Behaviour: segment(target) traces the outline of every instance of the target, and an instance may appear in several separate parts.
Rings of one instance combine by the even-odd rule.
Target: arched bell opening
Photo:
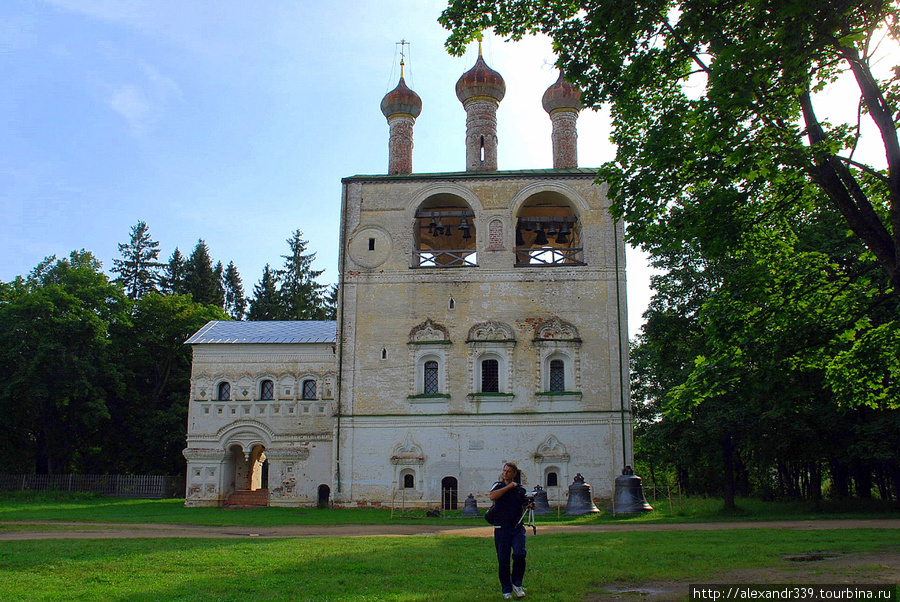
[[[578,216],[571,202],[563,195],[554,191],[544,191],[531,196],[521,207],[517,216],[515,237],[516,266],[559,265],[584,265],[581,241],[581,230]]]
[[[450,476],[442,478],[441,485],[442,501],[441,506],[443,510],[456,510],[458,506],[458,483],[457,478]]]
[[[449,193],[440,193],[427,198],[418,208],[415,215],[414,240],[414,267],[460,267],[477,265],[475,215],[468,203],[460,197]]]

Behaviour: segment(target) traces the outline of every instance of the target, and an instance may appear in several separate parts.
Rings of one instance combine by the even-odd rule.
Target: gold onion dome
[[[558,109],[572,109],[578,111],[582,108],[581,97],[581,91],[567,81],[566,81],[562,72],[560,72],[558,80],[546,90],[542,98],[542,106],[549,114]]]
[[[478,97],[488,97],[500,102],[504,97],[506,88],[505,83],[500,74],[487,66],[480,52],[478,58],[474,66],[460,77],[456,84],[456,93],[459,100],[464,103],[470,99]]]
[[[410,115],[414,118],[418,117],[422,109],[422,102],[419,96],[407,86],[402,75],[396,88],[386,94],[381,103],[381,110],[386,118],[396,114],[406,114]]]

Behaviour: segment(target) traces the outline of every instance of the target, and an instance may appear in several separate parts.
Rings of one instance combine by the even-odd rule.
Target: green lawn
[[[274,539],[172,539],[0,541],[0,600],[341,600],[467,600],[500,599],[491,539],[445,536]],[[537,537],[529,537],[528,600],[577,600],[597,591],[603,583],[709,582],[724,571],[733,569],[789,566],[782,556],[820,550],[839,552],[897,549],[900,531],[891,529],[819,530],[792,531],[775,529],[748,530],[541,534],[540,523]],[[381,524],[401,522],[420,524],[485,524],[479,519],[447,518],[391,518],[386,510],[304,510],[271,508],[232,512],[216,508],[185,509],[182,500],[124,500],[107,498],[34,496],[29,500],[0,499],[0,530],[19,530],[11,521],[138,522],[243,526],[265,526],[316,524]],[[709,521],[817,517],[801,506],[766,504],[743,499],[737,512],[724,514],[718,500],[688,500],[678,510],[661,507],[654,513],[628,518],[605,515],[562,519],[568,523]],[[834,507],[828,517],[881,518],[898,517],[890,512],[852,513]],[[866,567],[860,567],[858,583],[865,583]],[[542,518],[542,523],[556,522],[554,516]]]
[[[218,526],[250,526],[267,527],[287,525],[374,524],[413,522],[421,524],[481,524],[481,519],[461,518],[459,511],[451,512],[444,518],[425,518],[422,511],[406,517],[383,509],[355,509],[337,510],[274,508],[235,511],[218,508],[184,508],[182,499],[158,500],[138,500],[72,495],[12,495],[0,496],[0,528],[8,521],[66,521],[188,524]],[[613,516],[608,513],[575,517],[554,514],[537,518],[538,523],[568,523],[585,524],[662,522],[669,523],[741,520],[816,519],[841,518],[900,518],[895,504],[872,502],[864,506],[858,501],[844,503],[834,502],[824,506],[823,512],[815,513],[804,503],[774,503],[748,499],[739,499],[737,511],[725,512],[720,499],[691,498],[671,507],[661,500],[654,511],[635,516]]]
[[[396,537],[253,540],[173,539],[116,540],[72,540],[0,542],[0,600],[472,600],[499,598],[491,539],[452,536],[428,537]],[[897,545],[897,533],[866,529],[843,531],[784,531],[767,529],[755,531],[726,531],[545,535],[530,538],[527,583],[532,600],[579,600],[603,583],[620,582],[713,580],[717,573],[734,568],[777,566],[786,562],[780,556],[824,549],[843,552],[873,550]]]

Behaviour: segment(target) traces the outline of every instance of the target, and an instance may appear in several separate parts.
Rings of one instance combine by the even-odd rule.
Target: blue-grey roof
[[[334,343],[336,339],[336,321],[210,321],[187,340],[184,344],[216,344],[303,343]]]

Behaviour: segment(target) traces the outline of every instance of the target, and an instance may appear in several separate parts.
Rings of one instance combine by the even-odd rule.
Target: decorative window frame
[[[423,499],[423,489],[422,485],[424,476],[423,469],[426,459],[421,446],[412,439],[411,433],[407,432],[404,441],[394,448],[390,461],[394,468],[394,481],[396,488],[404,498]],[[414,489],[404,488],[403,481],[406,474],[412,474],[414,479]]]
[[[409,375],[410,392],[406,399],[415,403],[444,402],[451,398],[447,370],[447,350],[452,343],[447,328],[442,325],[435,323],[430,318],[416,326],[410,330],[407,346],[409,350],[410,358],[409,364],[413,373]],[[436,361],[438,366],[438,394],[426,394],[424,383],[424,368],[427,361]]]
[[[569,468],[570,456],[565,445],[554,436],[550,435],[542,443],[537,446],[534,456],[535,462],[539,469],[541,477],[542,483],[545,489],[554,489],[546,485],[546,477],[549,472],[556,472],[558,481],[557,487],[563,487],[569,473]]]
[[[582,341],[575,326],[556,317],[542,321],[536,325],[533,343],[535,347],[538,364],[536,368],[540,376],[539,389],[536,393],[538,399],[548,401],[577,401],[581,399],[580,349]],[[562,360],[564,365],[566,390],[561,392],[550,391],[550,364],[551,360]]]
[[[467,397],[471,401],[512,401],[515,396],[512,390],[514,379],[514,369],[513,358],[516,341],[513,329],[503,322],[492,320],[476,324],[470,328],[467,338],[468,378],[471,390]],[[498,363],[498,392],[481,392],[481,363],[487,359],[496,359]]]

